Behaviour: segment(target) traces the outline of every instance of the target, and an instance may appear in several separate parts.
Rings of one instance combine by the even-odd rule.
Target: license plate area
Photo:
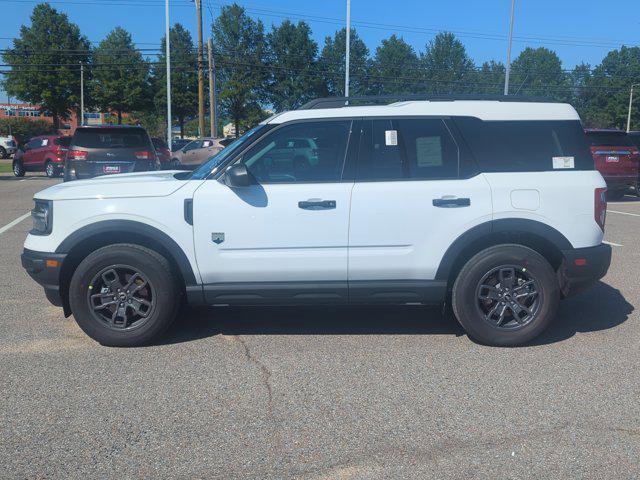
[[[103,173],[106,174],[117,174],[121,172],[121,166],[117,165],[104,165],[102,169]]]
[[[611,155],[610,155],[606,157],[606,162],[609,163],[618,163],[620,160],[619,156]]]

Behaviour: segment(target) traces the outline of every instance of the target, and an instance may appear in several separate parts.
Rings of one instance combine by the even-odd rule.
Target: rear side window
[[[77,129],[73,138],[73,145],[78,147],[87,148],[105,148],[109,149],[126,148],[145,148],[150,146],[147,134],[144,130],[140,129],[113,128],[87,129]]]
[[[596,147],[602,146],[615,147],[623,147],[634,146],[634,144],[626,133],[622,132],[587,132],[586,135],[591,146]]]
[[[441,119],[427,118],[423,119],[410,119],[372,120],[365,127],[358,163],[357,180],[372,180],[435,179],[449,179],[458,177],[459,154],[458,147],[444,123]]]
[[[573,159],[574,170],[594,170],[594,161],[586,142],[584,132],[579,121],[483,121],[477,118],[459,117],[455,121],[476,160],[481,171],[486,172],[530,172],[554,170],[554,160]]]

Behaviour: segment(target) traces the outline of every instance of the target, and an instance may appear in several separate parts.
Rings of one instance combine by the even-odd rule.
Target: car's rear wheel
[[[48,160],[45,164],[45,173],[48,178],[55,178],[59,176],[59,172],[57,168],[53,162],[49,161]]]
[[[12,167],[14,175],[14,176],[18,177],[22,177],[25,175],[25,171],[23,163],[19,160],[14,160]]]
[[[530,248],[513,244],[506,244],[488,248],[478,253],[465,264],[455,281],[452,293],[452,303],[454,312],[458,320],[470,336],[485,344],[499,346],[514,346],[523,344],[535,338],[545,330],[555,316],[560,298],[560,290],[554,269],[545,258]]]
[[[101,248],[87,256],[76,269],[69,287],[69,299],[72,312],[78,324],[87,335],[105,346],[140,346],[154,341],[168,328],[175,318],[180,301],[180,292],[169,262],[155,251],[134,244],[117,244]]]

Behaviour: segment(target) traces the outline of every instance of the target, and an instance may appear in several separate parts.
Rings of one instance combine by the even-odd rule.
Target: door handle
[[[448,198],[444,197],[437,199],[433,199],[433,206],[441,208],[455,208],[466,207],[470,206],[471,202],[470,203],[470,198]]]
[[[298,207],[302,209],[309,210],[317,210],[336,209],[336,200],[318,200],[312,199],[307,201],[298,201]]]

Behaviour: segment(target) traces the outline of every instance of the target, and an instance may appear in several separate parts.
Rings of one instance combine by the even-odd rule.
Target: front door
[[[385,301],[415,303],[429,303],[443,299],[446,286],[446,281],[435,277],[445,251],[462,233],[476,225],[491,220],[492,209],[490,188],[485,178],[466,171],[466,153],[442,118],[409,118],[404,119],[381,119],[365,122],[363,132],[351,207],[349,262],[349,279],[350,299],[355,302]]]
[[[347,303],[347,257],[350,198],[353,181],[342,182],[343,165],[349,149],[352,121],[348,120],[293,123],[278,127],[243,154],[241,159],[257,183],[248,187],[232,188],[215,179],[206,180],[195,192],[193,202],[194,234],[197,262],[205,288],[205,297],[210,304],[257,303],[313,303]],[[298,154],[287,157],[273,154],[282,143],[293,138],[309,138],[319,146],[315,158]]]

